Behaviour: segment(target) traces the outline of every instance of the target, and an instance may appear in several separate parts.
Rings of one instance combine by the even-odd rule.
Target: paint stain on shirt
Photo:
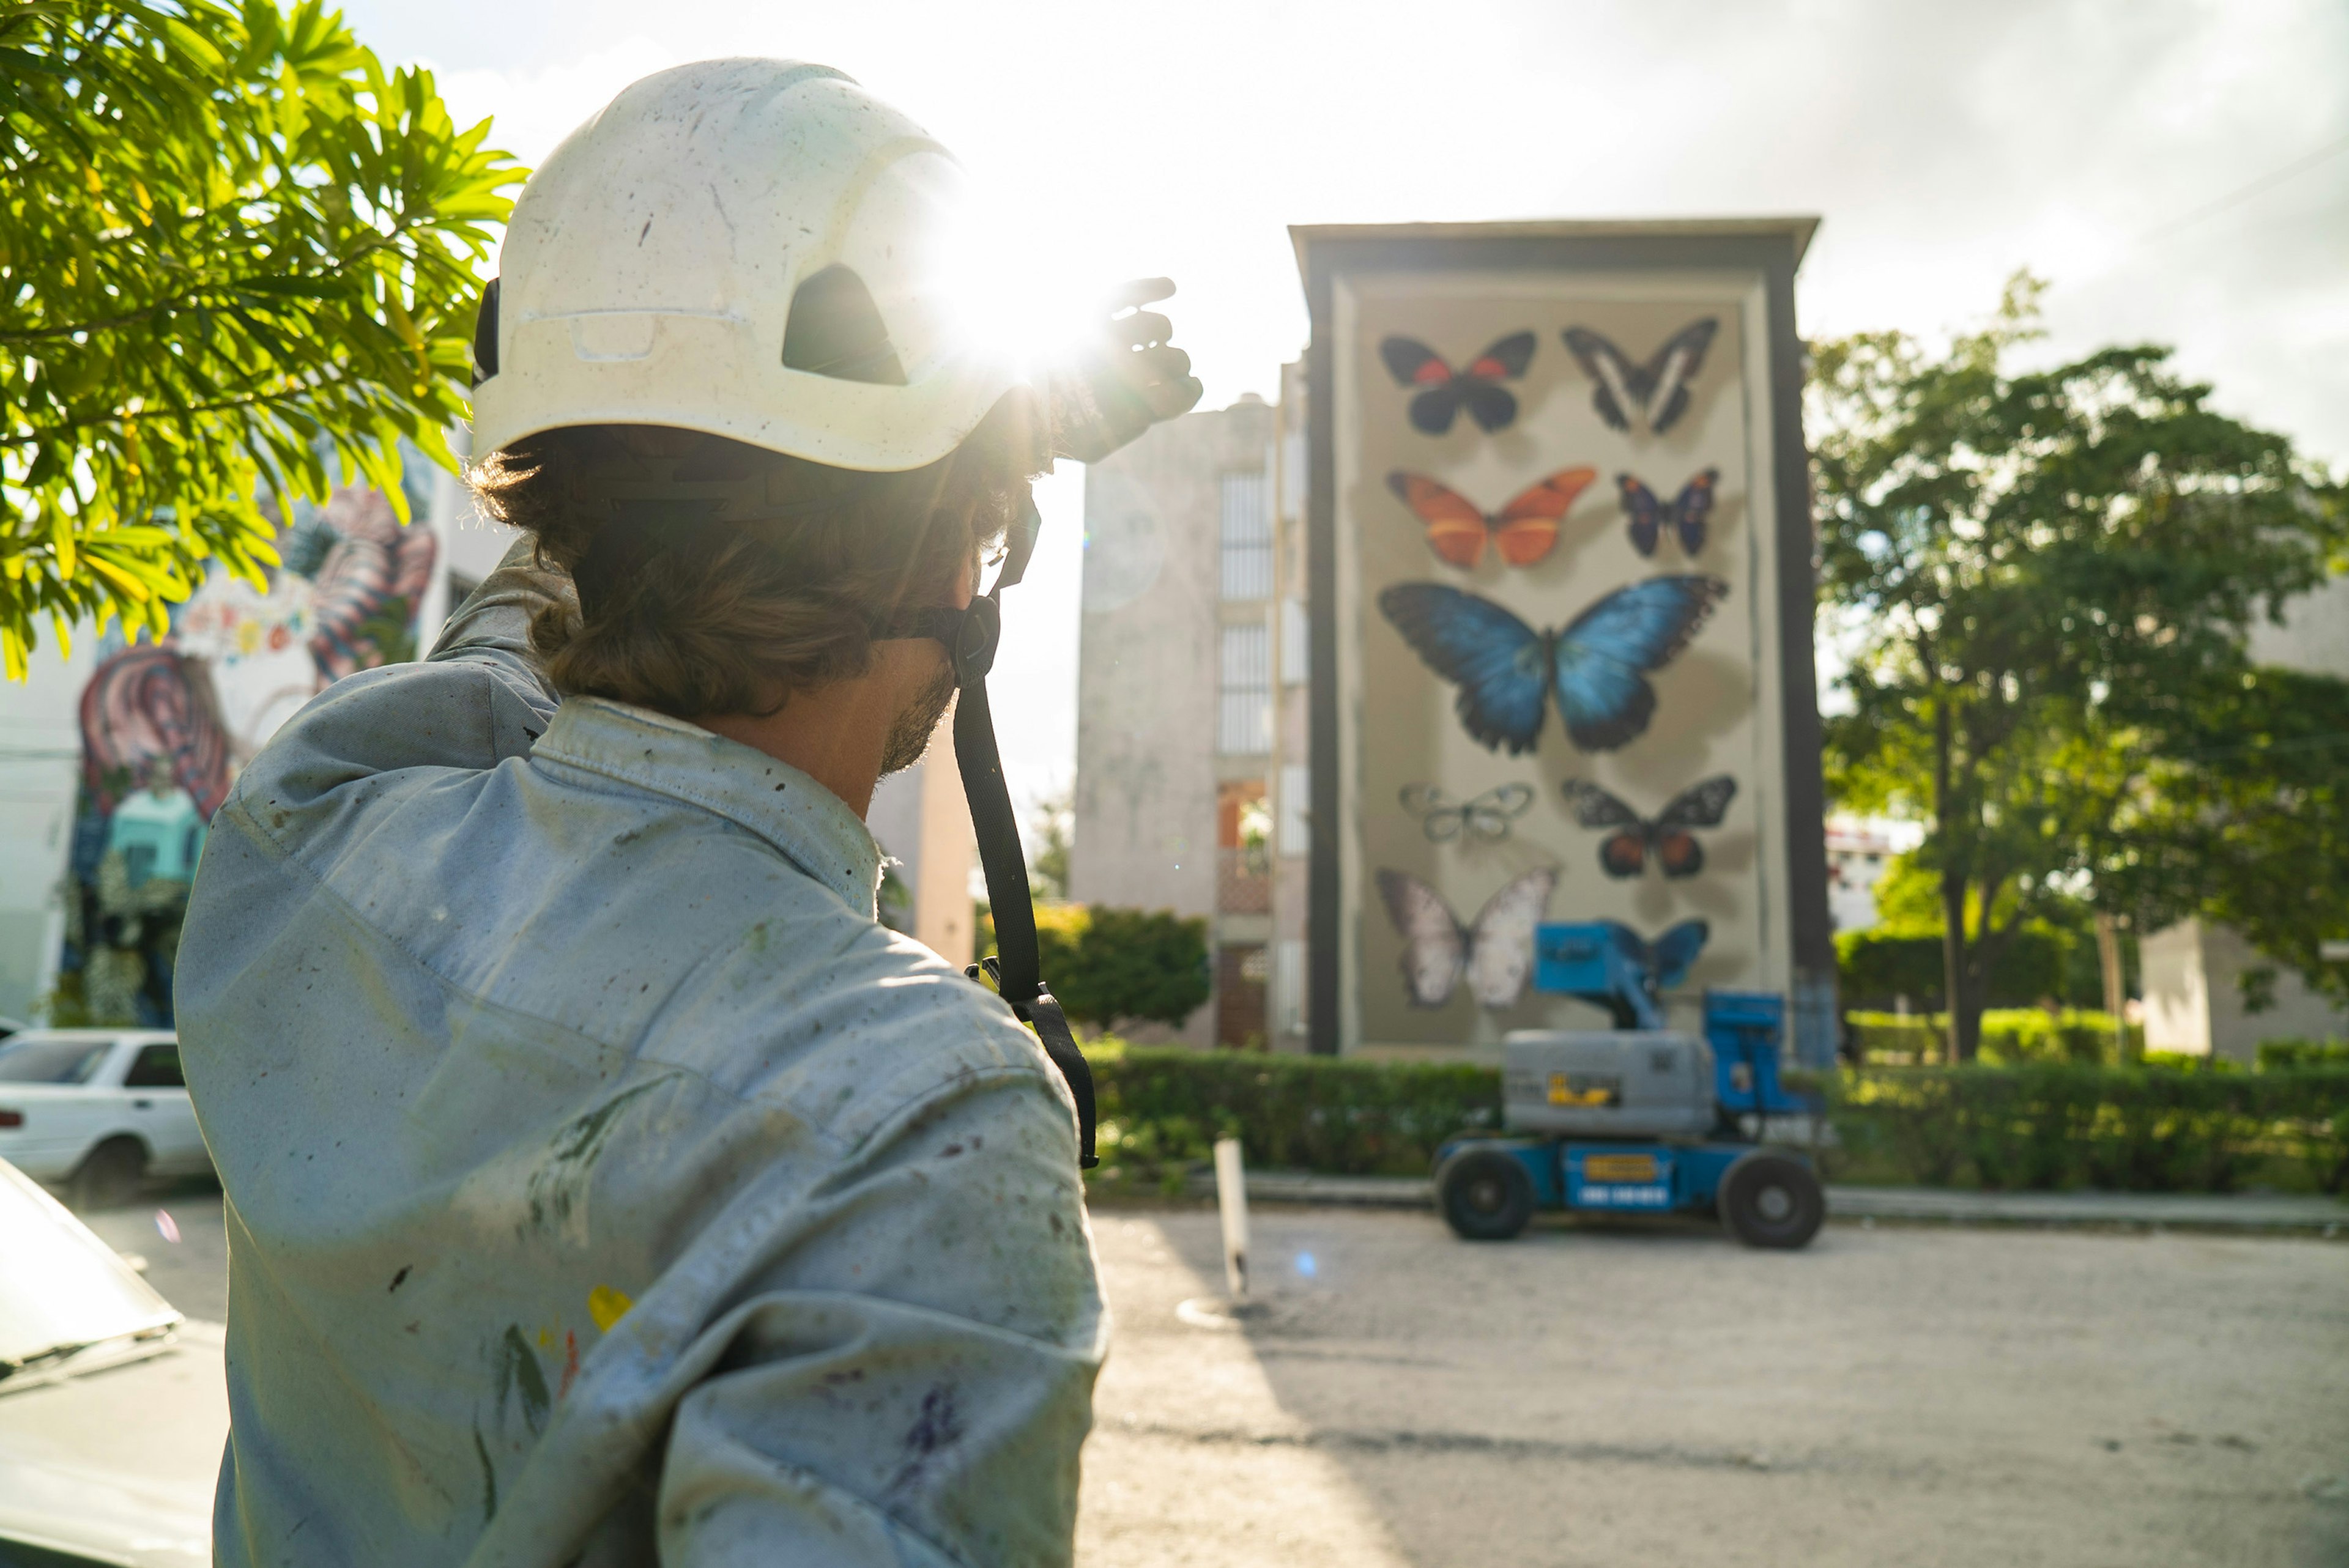
[[[607,1333],[633,1306],[632,1297],[608,1284],[598,1284],[590,1291],[587,1301],[589,1314],[599,1331]]]

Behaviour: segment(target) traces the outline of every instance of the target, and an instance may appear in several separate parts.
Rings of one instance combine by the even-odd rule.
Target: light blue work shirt
[[[808,777],[755,750],[663,715],[595,698],[555,699],[527,654],[526,615],[549,587],[512,558],[460,613],[430,661],[350,676],[313,700],[244,770],[212,826],[181,944],[176,1000],[186,1075],[227,1196],[231,1274],[227,1360],[233,1424],[216,1509],[216,1561],[225,1568],[284,1564],[1043,1564],[1071,1559],[1079,1463],[1105,1335],[1066,1086],[1007,1008],[924,947],[874,922],[879,851],[854,812]]]

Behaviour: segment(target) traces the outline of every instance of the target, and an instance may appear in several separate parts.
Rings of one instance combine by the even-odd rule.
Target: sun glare
[[[971,222],[960,226],[947,252],[949,258],[944,285],[950,303],[947,331],[970,350],[1009,360],[1028,375],[1072,356],[1109,313],[1108,297],[1116,280],[1084,277],[1069,263],[1067,251],[1017,225]]]

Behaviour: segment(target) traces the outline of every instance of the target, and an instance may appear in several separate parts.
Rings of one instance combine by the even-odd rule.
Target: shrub
[[[2050,1062],[2002,1068],[1857,1069],[1805,1080],[1826,1094],[1835,1140],[1820,1153],[1830,1178],[2004,1189],[2054,1189],[2083,1185],[2124,1191],[2227,1191],[2256,1181],[2341,1192],[2349,1182],[2349,1067],[2312,1067],[2286,1072],[2230,1073]],[[1402,1063],[1132,1047],[1110,1039],[1089,1047],[1098,1099],[1105,1181],[1178,1181],[1220,1135],[1238,1136],[1252,1164],[1338,1174],[1424,1174],[1437,1145],[1457,1130],[1497,1129],[1501,1116],[1498,1070],[1469,1064]]]
[[[2257,1066],[2262,1070],[2289,1069],[2309,1067],[2349,1067],[2349,1041],[2323,1041],[2287,1038],[2261,1042],[2256,1048]]]
[[[1942,939],[1939,934],[1896,934],[1878,926],[1837,934],[1837,939],[1839,991],[1848,999],[1882,1006],[1905,994],[1917,1006],[1929,1009],[1941,1006],[1944,983]],[[2018,1006],[2073,994],[2078,982],[2071,961],[2074,944],[2054,931],[2029,927],[2015,933],[1989,976],[1989,1002]]]
[[[2289,1073],[2256,1074],[2039,1063],[2010,1068],[1858,1069],[1843,1072],[1826,1083],[1838,1147],[1827,1155],[1829,1174],[1935,1185],[1971,1183],[1992,1189],[2087,1186],[2124,1191],[2228,1191],[2257,1178],[2340,1191],[2349,1178],[2349,1068],[2312,1068]]]
[[[1133,1022],[1161,1022],[1177,1027],[1210,996],[1206,919],[1181,917],[1170,913],[1044,903],[1035,909],[1040,972],[1070,1021],[1105,1029]],[[978,923],[978,951],[990,954],[996,946],[991,914],[982,909]]]
[[[1237,1136],[1251,1164],[1344,1174],[1425,1174],[1438,1143],[1462,1129],[1498,1127],[1501,1080],[1495,1068],[1467,1064],[1382,1063],[1319,1057],[1161,1048],[1123,1048],[1105,1052],[1088,1049],[1095,1078],[1102,1162],[1147,1178],[1172,1163],[1205,1159],[1218,1136]]]
[[[1982,1016],[1979,1059],[1985,1065],[2009,1066],[2039,1061],[2114,1062],[2115,1046],[2112,1015],[2099,1011],[2066,1009],[2052,1016],[2036,1007],[1987,1010]],[[1847,1014],[1862,1059],[1887,1055],[1906,1057],[1917,1064],[1941,1060],[1946,1048],[1945,1022],[1939,1016],[1856,1011]],[[2130,1026],[2132,1043],[2142,1051],[2142,1026]]]
[[[1210,995],[1206,919],[1180,917],[1171,913],[1093,907],[1075,940],[1065,979],[1054,976],[1055,993],[1071,1018],[1111,1028],[1125,1021],[1154,1021],[1179,1026]]]

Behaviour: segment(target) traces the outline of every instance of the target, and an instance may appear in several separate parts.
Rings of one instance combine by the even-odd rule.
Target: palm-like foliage
[[[21,679],[44,613],[59,634],[84,616],[160,632],[208,560],[254,581],[273,560],[271,511],[356,473],[405,508],[396,464],[399,438],[453,467],[441,432],[462,414],[476,273],[523,171],[484,144],[489,122],[460,131],[421,69],[388,71],[315,0],[282,13],[271,0],[58,0],[0,7],[0,647],[9,676]]]

